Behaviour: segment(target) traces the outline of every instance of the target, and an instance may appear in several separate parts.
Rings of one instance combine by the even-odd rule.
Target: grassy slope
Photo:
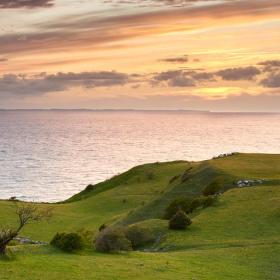
[[[136,252],[118,255],[102,255],[92,251],[82,252],[78,255],[67,255],[56,251],[48,247],[24,247],[17,252],[14,259],[7,261],[0,261],[0,279],[129,279],[133,276],[137,279],[194,279],[201,280],[206,279],[275,280],[280,278],[280,271],[278,263],[280,256],[280,207],[280,185],[276,185],[280,177],[280,155],[251,155],[241,154],[236,156],[199,163],[180,162],[146,165],[133,169],[120,179],[115,178],[113,182],[106,182],[106,191],[94,191],[86,194],[86,199],[75,198],[76,202],[52,205],[56,214],[50,224],[29,225],[23,235],[42,240],[48,240],[58,230],[76,230],[82,228],[95,230],[101,223],[121,219],[128,223],[153,218],[140,223],[154,227],[167,234],[157,247],[169,251],[162,253],[150,253]],[[264,186],[230,190],[223,195],[216,206],[194,214],[192,226],[185,232],[167,231],[165,221],[153,219],[160,216],[163,208],[169,200],[181,195],[194,195],[215,176],[224,176],[229,183],[234,179],[252,178],[271,179],[275,180],[273,186],[269,182]],[[13,206],[10,202],[0,202],[0,221],[11,222],[16,218],[10,214]],[[191,166],[194,168],[190,179],[182,183],[180,178],[169,185],[170,178],[183,172]],[[147,172],[152,170],[156,177],[150,181],[147,177]],[[126,216],[131,210],[136,208],[133,212]],[[48,267],[48,274],[44,271]],[[123,199],[128,200],[124,204]]]
[[[95,231],[101,224],[113,222],[123,217],[132,210],[138,207],[142,207],[144,203],[160,195],[168,187],[170,178],[181,173],[185,170],[187,162],[170,162],[172,163],[149,164],[134,168],[126,175],[124,180],[119,180],[119,178],[114,178],[106,183],[106,191],[98,192],[94,191],[85,199],[76,201],[71,203],[53,204],[50,205],[54,213],[53,219],[48,223],[30,225],[23,231],[22,235],[31,237],[36,240],[49,241],[57,231],[71,231],[75,230],[86,229]],[[16,217],[13,213],[15,207],[14,203],[4,201],[0,201],[0,221],[7,223],[16,223]],[[147,178],[147,172],[153,172],[155,177],[152,181]],[[123,174],[119,176],[123,179]]]

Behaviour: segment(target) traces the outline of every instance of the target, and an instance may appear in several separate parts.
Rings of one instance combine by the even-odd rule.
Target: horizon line
[[[193,109],[135,109],[131,108],[127,109],[123,108],[119,109],[105,108],[101,109],[87,108],[0,108],[0,111],[82,111],[103,112],[126,112],[124,111],[131,112],[170,112],[203,113],[207,114],[216,113],[245,113],[256,114],[260,113],[265,114],[280,114],[280,111],[248,111],[216,111]]]

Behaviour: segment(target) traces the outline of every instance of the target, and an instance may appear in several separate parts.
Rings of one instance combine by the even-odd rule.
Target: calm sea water
[[[14,196],[24,200],[45,201],[58,201],[67,198],[83,189],[90,183],[94,184],[139,164],[158,161],[187,160],[200,160],[210,158],[221,153],[232,152],[249,152],[280,153],[280,114],[193,114],[181,112],[98,112],[64,111],[0,111],[0,198],[7,198]]]

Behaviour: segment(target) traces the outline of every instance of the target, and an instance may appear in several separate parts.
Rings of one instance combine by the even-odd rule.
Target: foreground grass
[[[3,279],[74,279],[141,279],[188,279],[205,280],[230,279],[234,280],[238,279],[255,280],[278,280],[280,271],[279,264],[280,246],[259,245],[259,246],[238,247],[203,249],[193,249],[185,251],[162,253],[146,253],[136,252],[124,254],[109,255],[94,253],[88,254],[72,255],[60,253],[47,248],[28,251],[17,252],[15,259],[7,261],[0,261],[0,278]]]
[[[198,163],[178,162],[146,165],[135,168],[128,172],[104,183],[92,191],[84,192],[61,204],[50,204],[55,216],[50,223],[28,225],[22,235],[30,237],[36,240],[49,241],[57,231],[74,231],[85,229],[95,233],[102,223],[137,223],[142,226],[151,228],[159,237],[158,242],[149,248],[150,252],[134,252],[118,254],[100,254],[89,248],[76,254],[65,254],[48,246],[16,246],[10,248],[11,252],[9,258],[0,260],[0,279],[106,279],[182,279],[205,280],[229,279],[240,280],[280,280],[279,260],[280,256],[280,156],[274,155],[239,154],[235,156]],[[187,231],[170,231],[167,227],[167,221],[159,219],[166,205],[175,197],[200,195],[201,191],[215,176],[222,176],[230,189],[221,196],[215,206],[196,211],[192,216],[193,223]],[[5,201],[0,201],[0,223],[16,223],[16,218],[13,214],[15,204]],[[232,182],[239,179],[267,179],[263,185],[237,189]],[[192,167],[188,181],[182,181],[181,175]],[[153,173],[152,178],[146,174]],[[175,176],[175,180],[169,180]]]

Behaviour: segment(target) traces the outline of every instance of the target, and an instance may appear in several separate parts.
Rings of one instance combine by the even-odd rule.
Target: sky
[[[199,110],[249,112],[280,112],[280,0],[78,0],[0,0],[0,108],[7,109],[61,108],[120,109]]]

